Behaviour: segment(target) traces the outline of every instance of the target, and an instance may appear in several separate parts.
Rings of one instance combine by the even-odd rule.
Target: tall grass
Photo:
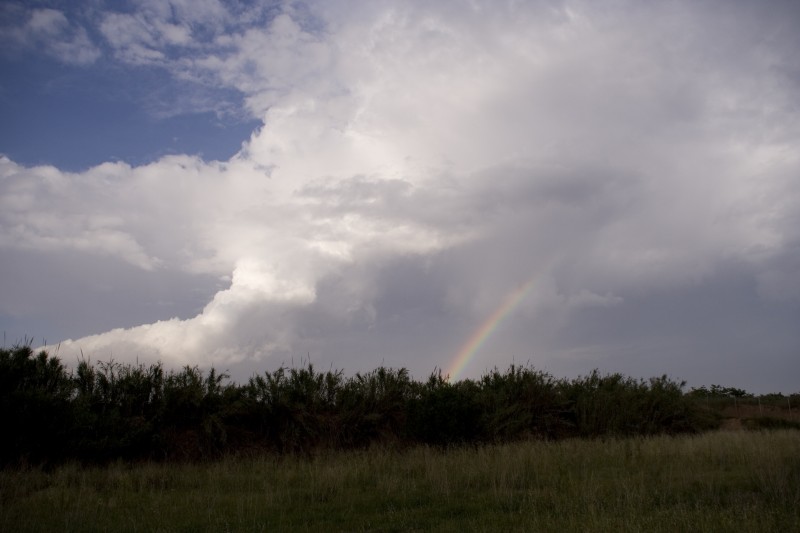
[[[49,471],[38,469],[0,471],[0,531],[225,531],[772,531],[800,531],[800,431],[716,432],[693,436],[666,436],[548,441],[539,440],[492,445],[449,448],[418,446],[399,451],[382,448],[324,453],[308,458],[293,456],[262,456],[254,458],[228,458],[210,463],[117,463],[104,468],[67,464]]]

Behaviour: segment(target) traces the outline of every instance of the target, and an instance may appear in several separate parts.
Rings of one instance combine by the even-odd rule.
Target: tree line
[[[558,379],[533,367],[512,365],[505,371],[494,369],[476,380],[450,381],[436,371],[425,381],[413,380],[406,369],[382,368],[348,377],[340,370],[319,371],[311,364],[298,368],[282,367],[256,375],[243,384],[231,383],[227,374],[187,366],[180,370],[166,370],[161,363],[149,365],[81,361],[74,370],[68,370],[57,357],[24,345],[0,350],[0,412],[5,419],[0,445],[1,464],[54,464],[69,460],[104,462],[119,460],[202,460],[229,454],[271,453],[310,454],[329,449],[357,449],[377,445],[402,447],[419,444],[442,446],[504,442],[515,440],[692,433],[718,427],[719,419],[682,388],[686,385],[665,376],[643,380],[596,372],[573,379]]]

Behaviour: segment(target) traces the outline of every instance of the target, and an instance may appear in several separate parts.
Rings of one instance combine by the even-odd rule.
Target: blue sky
[[[531,287],[467,362],[460,377],[476,377],[489,368],[527,361],[558,376],[584,375],[595,368],[642,377],[667,374],[695,385],[716,383],[759,391],[797,391],[800,368],[800,95],[800,12],[794,2],[521,2],[415,2],[140,0],[124,2],[3,2],[0,12],[0,322],[7,344],[28,338],[43,339],[70,365],[83,353],[95,360],[162,361],[169,366],[196,365],[230,370],[236,379],[303,357],[353,373],[385,365],[409,368],[417,377],[450,365],[476,331],[525,283]]]
[[[0,144],[4,153],[16,161],[28,165],[50,164],[69,171],[78,171],[109,161],[125,161],[137,165],[146,164],[168,154],[199,154],[205,159],[225,160],[237,153],[259,122],[241,117],[220,116],[213,111],[190,110],[171,116],[159,116],[159,110],[148,109],[147,99],[152,98],[153,87],[157,87],[165,100],[178,99],[181,90],[191,91],[193,87],[183,87],[164,72],[134,72],[134,76],[147,80],[145,85],[125,86],[126,70],[92,69],[64,66],[48,61],[32,65],[15,60],[6,60],[0,66],[3,76],[0,112],[4,118],[4,125],[0,131]],[[217,95],[238,105],[241,97],[234,93]]]
[[[16,161],[29,165],[50,164],[69,171],[77,171],[109,161],[124,161],[137,165],[146,164],[168,154],[197,154],[208,160],[225,160],[236,154],[260,121],[242,112],[242,94],[234,89],[205,86],[196,82],[178,79],[162,67],[151,65],[127,65],[114,60],[101,37],[95,40],[99,56],[89,64],[66,62],[43,52],[41,43],[11,45],[0,56],[0,114],[4,119],[0,134],[0,150]],[[29,10],[9,8],[10,3],[4,9],[3,26],[21,25],[30,19]],[[80,3],[70,3],[64,12],[66,18],[80,20],[86,17]],[[117,11],[130,12],[135,6],[113,3]],[[39,10],[59,8],[61,3],[56,2]],[[29,2],[17,5],[33,5]]]

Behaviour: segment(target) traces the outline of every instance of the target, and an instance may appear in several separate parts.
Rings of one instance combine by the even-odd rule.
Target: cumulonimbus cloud
[[[113,349],[115,358],[152,357],[176,363],[228,364],[246,358],[290,353],[299,345],[324,346],[325,335],[340,339],[390,326],[396,305],[436,315],[438,347],[462,332],[459,321],[486,316],[508,291],[535,276],[540,280],[523,310],[532,321],[544,312],[565,316],[577,309],[624,305],[626,294],[702,284],[724,263],[746,264],[767,300],[797,299],[797,284],[787,273],[797,264],[798,174],[797,39],[777,14],[736,5],[721,10],[682,2],[659,6],[626,5],[618,8],[581,2],[497,6],[491,3],[371,3],[353,13],[338,2],[320,2],[304,10],[288,5],[266,23],[234,26],[194,44],[190,26],[177,19],[160,25],[156,13],[105,16],[101,27],[122,61],[155,63],[180,75],[242,91],[250,111],[264,122],[232,160],[211,162],[188,156],[169,156],[139,168],[112,162],[72,175],[50,167],[27,168],[2,159],[2,248],[73,249],[114,256],[140,268],[226,276],[230,281],[196,317],[163,321],[62,343],[62,351],[79,347],[99,354]],[[400,283],[408,261],[440,288],[406,303],[387,287]],[[127,32],[137,17],[149,24]]]

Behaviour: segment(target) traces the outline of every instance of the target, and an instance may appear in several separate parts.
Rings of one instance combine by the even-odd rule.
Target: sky
[[[79,2],[6,0],[0,6],[0,317],[5,346],[32,341],[73,366],[79,359],[224,369],[238,382],[285,364],[364,373],[381,365],[407,369],[419,380],[440,369],[452,379],[476,378],[492,368],[524,363],[559,377],[618,372],[637,378],[666,375],[692,386],[720,384],[759,393],[800,391],[800,31],[800,4],[793,1],[438,1],[84,0]]]

